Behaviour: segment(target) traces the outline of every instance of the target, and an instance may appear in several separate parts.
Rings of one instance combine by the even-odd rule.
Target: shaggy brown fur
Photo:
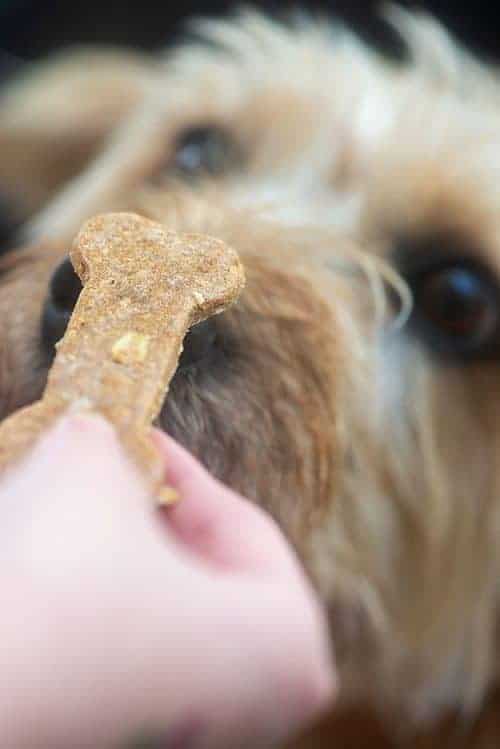
[[[294,544],[328,608],[340,674],[341,698],[328,722],[293,747],[491,749],[500,745],[498,603],[500,510],[498,364],[500,317],[499,162],[500,88],[494,73],[476,63],[428,18],[393,11],[389,14],[411,50],[408,64],[391,67],[343,29],[303,19],[282,27],[250,12],[233,21],[199,24],[200,39],[154,63],[125,56],[117,74],[116,63],[103,55],[87,73],[84,97],[57,96],[57,79],[74,85],[80,57],[35,73],[28,87],[15,82],[0,105],[0,184],[24,216],[45,204],[24,228],[35,246],[5,255],[0,268],[0,388],[2,416],[39,396],[51,357],[39,325],[50,278],[83,218],[106,209],[135,209],[178,229],[210,232],[230,242],[242,255],[250,281],[239,305],[216,320],[215,341],[204,358],[177,373],[159,423],[192,450],[216,475],[273,512]],[[432,273],[437,259],[441,268],[460,270],[480,290],[452,336],[435,324],[429,337],[412,323],[430,313],[428,298],[415,292],[410,271],[416,264]],[[209,125],[221,136],[214,175],[198,173],[190,165],[204,152],[198,139],[187,153],[180,137],[194,127]],[[488,345],[461,352],[462,326],[472,324],[488,331]],[[456,350],[452,358],[442,355],[442,335]],[[50,200],[52,192],[77,171],[79,175]]]

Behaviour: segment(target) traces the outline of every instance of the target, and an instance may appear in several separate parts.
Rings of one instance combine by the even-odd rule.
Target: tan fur
[[[500,244],[498,166],[500,162],[500,90],[496,72],[482,66],[456,45],[431,18],[391,10],[388,14],[410,46],[411,58],[404,66],[390,66],[342,28],[301,18],[285,28],[249,11],[230,21],[197,24],[201,39],[140,70],[139,104],[133,112],[125,105],[102,115],[99,138],[72,163],[78,174],[25,227],[36,246],[5,257],[0,267],[0,388],[2,416],[36,397],[41,391],[49,362],[40,345],[39,319],[50,275],[82,220],[96,211],[133,208],[178,230],[212,232],[240,251],[250,281],[239,305],[216,320],[224,350],[209,364],[176,376],[159,424],[188,446],[216,475],[273,512],[296,547],[329,612],[341,683],[341,698],[330,718],[293,748],[492,749],[500,745],[498,608],[500,589],[500,510],[498,362],[445,365],[404,327],[412,300],[393,263],[393,250],[401,238],[433,237],[449,246],[455,242],[500,274]],[[187,126],[216,122],[230,130],[246,157],[231,174],[189,185],[173,178],[168,169],[176,134]],[[44,170],[48,132],[54,163],[66,157],[56,134],[72,114],[56,96],[46,114],[44,139],[30,133],[30,159],[19,172],[19,182]],[[34,89],[19,89],[24,108],[50,86],[42,75]],[[0,121],[0,142],[17,142]],[[31,199],[31,207],[44,200],[56,183]],[[89,138],[84,122],[74,142]]]
[[[45,64],[23,70],[22,77],[3,89],[0,95],[0,192],[10,200],[20,218],[43,205],[65,181],[76,175],[95,154],[107,136],[117,124],[145,95],[155,77],[157,65],[153,59],[131,51],[82,47],[60,53]]]

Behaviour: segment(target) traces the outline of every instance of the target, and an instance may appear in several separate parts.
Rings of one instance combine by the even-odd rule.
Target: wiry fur
[[[201,21],[194,27],[199,39],[169,54],[141,78],[139,107],[127,116],[119,106],[106,124],[109,137],[90,164],[32,219],[24,231],[43,245],[6,257],[0,292],[0,379],[3,415],[38,395],[49,363],[40,354],[38,321],[50,273],[74,232],[86,215],[109,209],[136,209],[175,228],[210,232],[226,239],[242,254],[250,281],[240,304],[217,321],[222,347],[210,361],[176,377],[159,423],[190,447],[217,475],[271,510],[294,542],[329,610],[343,690],[333,718],[300,746],[439,747],[485,749],[500,744],[497,710],[500,499],[498,363],[443,365],[405,326],[411,304],[408,288],[393,265],[397,242],[432,237],[462,247],[500,274],[499,206],[500,93],[497,72],[472,59],[429,17],[389,8],[386,13],[408,46],[409,58],[404,64],[389,64],[340,26],[299,16],[282,26],[248,10],[230,21]],[[242,170],[189,187],[169,176],[167,167],[175,135],[186,126],[209,122],[225,125],[248,156]],[[56,130],[66,104],[60,100],[51,116]],[[31,150],[47,143],[32,131]],[[394,310],[390,286],[400,301]]]

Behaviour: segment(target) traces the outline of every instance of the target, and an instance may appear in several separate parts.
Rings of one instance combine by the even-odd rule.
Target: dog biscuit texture
[[[119,213],[100,215],[89,220],[77,235],[71,255],[72,262],[82,281],[83,287],[64,336],[56,346],[56,355],[42,400],[15,413],[0,425],[0,470],[4,470],[26,454],[40,435],[64,412],[70,409],[100,413],[114,425],[121,441],[156,493],[162,481],[162,463],[150,437],[151,424],[158,415],[177,366],[184,338],[190,327],[223,310],[236,300],[244,285],[244,272],[237,255],[220,240],[200,235],[174,233],[160,224],[134,214]],[[170,492],[167,501],[175,500]]]

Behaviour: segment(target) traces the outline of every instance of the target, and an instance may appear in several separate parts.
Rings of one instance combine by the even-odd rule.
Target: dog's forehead
[[[295,162],[302,169],[304,164],[327,178],[335,172],[339,159],[344,165],[346,150],[352,159],[355,154],[369,152],[373,144],[387,129],[395,114],[393,89],[400,77],[398,69],[384,65],[373,51],[361,45],[353,35],[334,20],[319,22],[304,15],[288,25],[276,22],[256,12],[246,11],[229,21],[201,21],[194,26],[200,40],[167,53],[164,65],[164,81],[143,108],[151,110],[163,109],[164,116],[156,116],[157,129],[163,132],[163,148],[167,147],[169,134],[195,121],[228,125],[247,148],[250,155],[245,170],[268,173],[285,166],[290,171]]]
[[[352,140],[370,140],[391,107],[391,98],[381,80],[384,76],[373,66],[369,51],[360,55],[350,36],[338,32],[334,41],[329,26],[305,21],[288,28],[254,13],[245,13],[237,21],[206,23],[201,30],[202,41],[169,52],[163,64],[161,75],[153,80],[137,110],[116,131],[106,143],[103,150],[86,172],[63,192],[33,224],[31,234],[38,236],[59,234],[94,213],[118,206],[113,202],[118,188],[121,194],[134,189],[167,161],[176,135],[186,127],[215,123],[229,128],[241,142],[246,154],[245,173],[292,175],[305,171],[326,176],[326,183],[338,156],[348,148],[353,154]],[[377,112],[376,126],[365,124],[372,119],[369,112]],[[362,99],[362,117],[354,117]],[[353,133],[358,122],[359,132]]]
[[[435,64],[439,74],[430,74],[428,59],[414,69],[399,70],[386,65],[345,30],[304,20],[287,27],[253,13],[243,13],[237,20],[200,23],[196,30],[201,40],[170,51],[163,61],[163,71],[134,115],[121,126],[86,173],[61,194],[33,226],[34,235],[55,235],[74,230],[85,217],[104,210],[130,206],[116,201],[131,194],[169,161],[177,134],[190,127],[207,125],[224,126],[243,148],[245,160],[235,179],[221,180],[220,185],[237,208],[254,208],[273,204],[280,209],[270,215],[282,223],[333,226],[354,236],[390,238],[399,233],[441,229],[448,221],[456,233],[496,256],[496,192],[493,188],[491,158],[477,155],[477,145],[499,130],[494,106],[488,105],[486,119],[470,114],[466,97],[441,60]],[[486,168],[479,174],[478,164],[486,162]]]
[[[500,193],[496,168],[500,157],[500,119],[496,112],[469,112],[467,102],[456,96],[441,96],[431,91],[412,111],[402,112],[392,126],[389,135],[380,143],[367,171],[360,220],[360,231],[366,242],[378,240],[387,248],[401,237],[416,238],[426,236],[435,238],[437,249],[441,243],[443,251],[465,251],[500,271],[500,226],[499,219]]]

